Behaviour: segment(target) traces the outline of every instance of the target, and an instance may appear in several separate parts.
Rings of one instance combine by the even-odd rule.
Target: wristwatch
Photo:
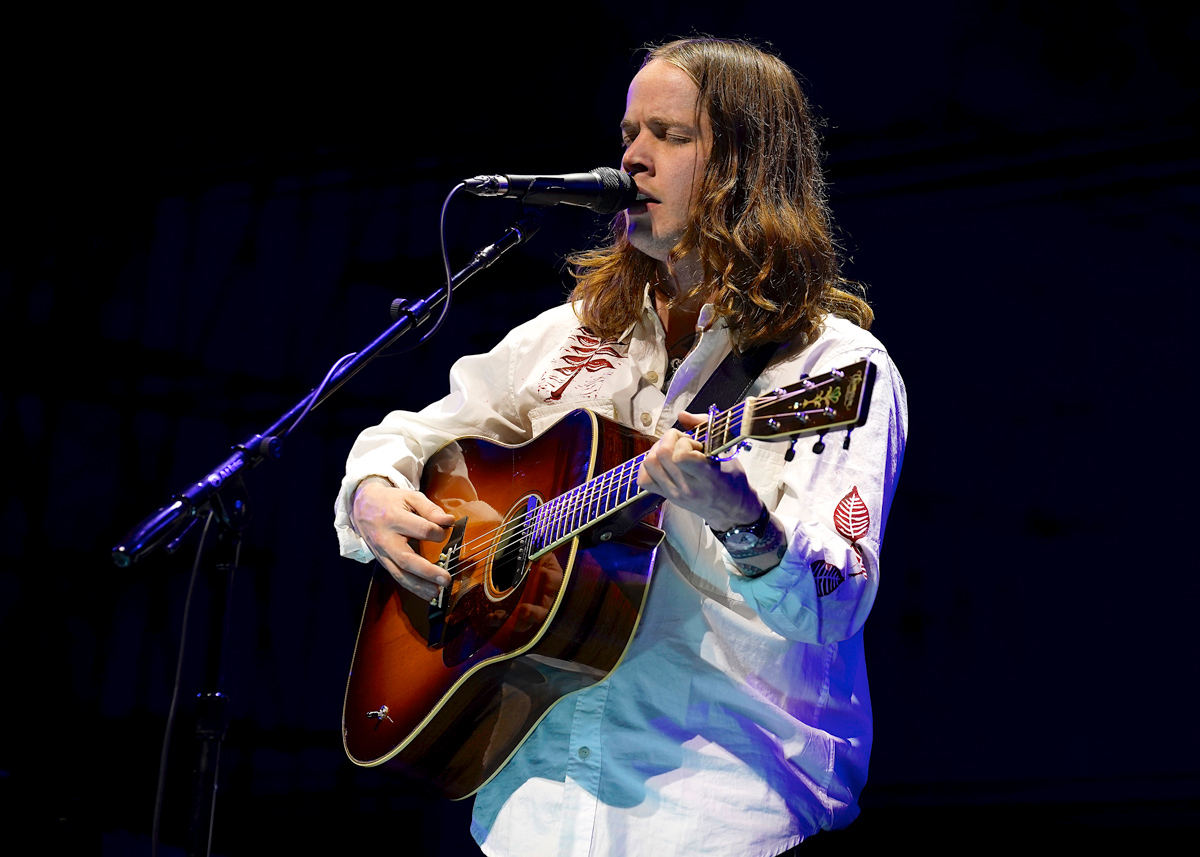
[[[765,503],[762,512],[754,522],[747,524],[742,524],[725,531],[721,531],[711,528],[716,536],[734,556],[751,554],[765,542],[771,530],[771,517]]]

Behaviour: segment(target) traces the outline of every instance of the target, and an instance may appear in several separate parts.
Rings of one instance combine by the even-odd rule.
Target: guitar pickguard
[[[443,590],[440,598],[444,618],[440,640],[443,661],[447,667],[454,667],[474,657],[506,622],[522,601],[524,586],[531,572],[525,522],[537,504],[537,497],[531,494],[512,506],[502,524],[486,537],[478,537],[463,549],[461,533],[452,560],[447,559],[447,569],[451,574],[451,585]],[[539,562],[532,570],[535,577],[542,566]]]
[[[429,648],[437,648],[443,646],[446,618],[453,590],[453,584],[449,587],[440,588],[437,596],[431,603],[428,613],[429,628],[427,634]],[[438,564],[444,569],[454,569],[460,561],[463,534],[468,520],[465,516],[455,521],[446,545],[440,555]]]

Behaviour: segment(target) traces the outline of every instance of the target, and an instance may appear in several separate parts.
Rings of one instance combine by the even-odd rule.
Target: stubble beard
[[[682,235],[664,236],[655,235],[649,222],[639,223],[627,220],[627,238],[631,246],[655,260],[665,269],[670,252],[682,237]]]

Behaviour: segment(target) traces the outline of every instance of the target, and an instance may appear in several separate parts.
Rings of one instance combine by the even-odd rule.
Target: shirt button
[[[640,418],[642,425],[647,427],[651,425],[652,419],[649,413],[643,413]]]
[[[588,747],[584,746],[578,750],[578,755],[581,760],[586,760],[590,755],[590,751]]]
[[[647,381],[653,384],[657,384],[659,380],[659,376],[657,372],[653,371],[649,371],[646,376]]]

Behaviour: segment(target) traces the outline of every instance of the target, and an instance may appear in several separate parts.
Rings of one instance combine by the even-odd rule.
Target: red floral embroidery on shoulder
[[[838,533],[851,542],[855,542],[868,534],[870,524],[869,509],[858,493],[857,487],[853,486],[850,492],[840,500],[834,512],[833,519]]]
[[[856,486],[852,486],[852,490],[842,498],[835,508],[833,516],[834,525],[838,533],[849,541],[853,549],[859,570],[847,576],[867,575],[861,552],[856,542],[868,534],[870,526],[870,518],[869,509],[859,494]],[[810,566],[816,583],[817,593],[819,597],[832,593],[848,577],[837,567],[829,564],[822,560],[816,560]]]
[[[870,525],[869,509],[858,493],[856,486],[852,486],[852,490],[840,500],[834,512],[833,518],[837,532],[850,542],[858,561],[859,574],[866,574],[865,566],[862,561],[862,556],[856,542],[868,534]]]
[[[538,385],[538,392],[548,403],[560,400],[570,385],[575,384],[574,393],[582,397],[595,393],[618,361],[626,358],[625,347],[616,340],[601,339],[584,328],[580,328],[572,335]]]

